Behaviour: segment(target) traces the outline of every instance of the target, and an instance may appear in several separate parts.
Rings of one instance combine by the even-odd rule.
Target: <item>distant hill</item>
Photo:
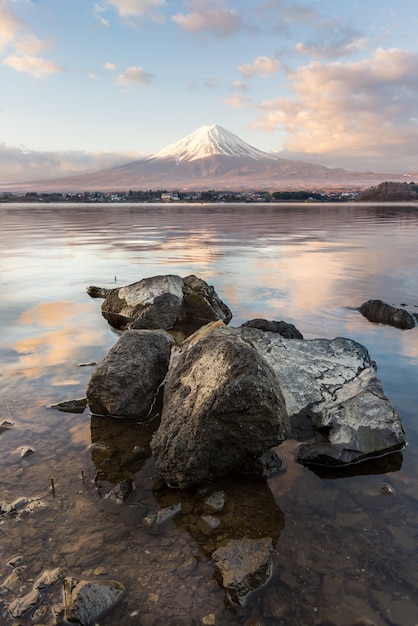
[[[401,183],[399,182],[384,182],[376,186],[366,190],[361,193],[358,198],[359,201],[401,201],[418,200],[418,185],[413,182],[408,183],[406,182]]]
[[[271,190],[327,189],[363,189],[379,183],[388,178],[388,174],[376,174],[372,172],[351,172],[340,168],[334,169],[319,165],[300,161],[284,159],[251,146],[221,126],[214,125],[202,127],[179,141],[149,156],[124,165],[90,173],[45,181],[35,181],[0,186],[0,190],[22,192],[28,191],[41,192],[125,191],[132,189],[164,189],[170,191],[187,191],[209,189],[239,191],[258,189]],[[403,180],[403,175],[389,175],[392,180]]]

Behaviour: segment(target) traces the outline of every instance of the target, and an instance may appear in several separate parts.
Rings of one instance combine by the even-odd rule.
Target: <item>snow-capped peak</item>
[[[176,162],[187,161],[191,161],[217,155],[244,157],[255,159],[277,159],[274,155],[262,151],[251,146],[232,133],[220,126],[216,125],[208,125],[200,128],[182,139],[151,155],[151,158],[165,159],[170,158],[175,159]]]

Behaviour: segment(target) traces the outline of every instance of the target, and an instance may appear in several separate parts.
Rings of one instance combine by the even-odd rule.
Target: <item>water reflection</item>
[[[352,308],[373,297],[395,304],[418,305],[418,207],[272,205],[254,206],[93,206],[51,205],[0,205],[3,240],[0,248],[2,343],[0,355],[2,389],[0,403],[3,418],[11,414],[14,425],[0,434],[3,497],[8,503],[21,496],[42,496],[49,507],[17,524],[11,519],[1,520],[0,585],[11,572],[7,563],[14,553],[24,556],[21,585],[26,593],[42,567],[63,565],[69,574],[115,577],[127,586],[127,595],[117,611],[103,618],[103,626],[136,626],[140,622],[161,626],[172,623],[215,623],[223,626],[284,624],[288,626],[359,623],[402,624],[405,616],[418,616],[418,568],[416,564],[418,488],[418,440],[416,388],[418,330],[403,331],[370,323]],[[231,476],[187,495],[168,488],[160,479],[148,447],[153,428],[131,422],[63,413],[46,409],[51,403],[84,395],[91,369],[78,367],[79,362],[100,361],[117,339],[100,314],[100,302],[91,301],[84,291],[89,284],[118,286],[169,271],[184,276],[194,273],[209,281],[234,312],[233,326],[255,317],[293,322],[306,338],[346,336],[365,344],[376,363],[385,392],[404,418],[409,446],[402,452],[342,470],[309,469],[295,462],[295,450],[300,442],[288,439],[276,451],[286,459],[287,471],[266,481]],[[263,536],[275,536],[274,573],[271,582],[238,614],[225,609],[224,594],[213,580],[213,565],[208,555],[228,537]],[[106,508],[102,495],[125,478],[133,479],[136,488],[124,505]],[[142,527],[142,517],[176,503],[181,503],[181,512],[155,532]],[[224,511],[211,510],[207,502],[216,492],[224,492]],[[22,461],[15,450],[30,443],[36,452]],[[0,601],[0,622],[11,625],[6,604]],[[56,499],[50,493],[50,476],[55,478]],[[30,614],[19,619],[22,624],[34,623]]]

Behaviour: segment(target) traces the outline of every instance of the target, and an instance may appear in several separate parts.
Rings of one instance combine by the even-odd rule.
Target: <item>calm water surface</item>
[[[408,626],[418,624],[418,390],[418,328],[406,331],[367,322],[354,308],[372,297],[418,312],[418,206],[304,205],[6,205],[0,206],[0,320],[0,421],[13,422],[0,433],[0,501],[10,503],[20,498],[40,498],[47,506],[32,513],[0,517],[0,624],[16,624],[7,611],[9,601],[30,591],[35,578],[45,569],[60,566],[66,575],[95,580],[116,579],[127,588],[122,603],[99,622],[103,626],[139,624],[143,626],[215,624],[219,625],[350,626],[357,624]],[[295,442],[289,440],[277,449],[287,462],[287,471],[267,482],[228,478],[207,489],[223,488],[228,505],[220,516],[227,537],[272,536],[275,544],[273,577],[265,587],[251,596],[243,610],[230,606],[214,576],[214,567],[208,555],[216,547],[209,531],[201,526],[205,493],[182,494],[161,483],[148,449],[153,427],[61,412],[48,408],[51,403],[83,396],[93,368],[78,364],[101,360],[119,337],[99,314],[101,301],[88,298],[87,285],[121,286],[151,275],[194,273],[213,285],[235,314],[231,326],[256,317],[293,322],[306,338],[346,336],[366,345],[377,364],[385,392],[402,415],[409,444],[404,451],[370,464],[357,465],[344,474],[322,474],[294,463]],[[143,516],[182,500],[182,512],[155,532],[143,527]],[[112,505],[102,497],[118,480],[133,476],[135,489],[125,506]],[[63,598],[59,584],[43,593],[41,624],[66,623],[50,609]],[[22,556],[17,582],[3,584],[12,572],[11,558]],[[19,619],[21,624],[35,623],[31,611]],[[30,446],[35,453],[21,458],[23,447]],[[138,446],[146,452],[135,456]]]

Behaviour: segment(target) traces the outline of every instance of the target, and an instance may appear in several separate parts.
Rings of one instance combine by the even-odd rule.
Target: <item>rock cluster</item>
[[[386,324],[402,329],[410,329],[416,327],[416,316],[410,313],[405,309],[401,307],[395,307],[384,302],[378,299],[374,299],[363,303],[358,309],[369,321],[377,323]]]

